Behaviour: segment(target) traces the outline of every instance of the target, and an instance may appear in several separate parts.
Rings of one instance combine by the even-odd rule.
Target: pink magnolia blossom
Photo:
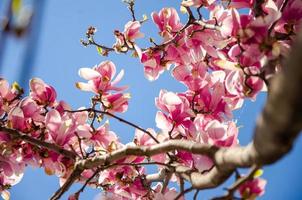
[[[124,32],[123,32],[127,43],[130,48],[133,48],[133,44],[135,40],[136,39],[144,37],[144,34],[140,32],[139,28],[140,30],[141,25],[139,21],[129,21],[125,26]]]
[[[102,198],[107,199],[111,196],[116,198],[114,199],[138,199],[143,196],[147,194],[148,191],[143,187],[142,182],[139,176],[138,177],[139,174],[144,172],[144,168],[142,166],[139,170],[135,170],[132,166],[120,166],[112,170],[104,170],[101,174],[98,181],[101,185],[104,184],[104,185],[112,183],[111,184],[111,185],[106,191],[106,193],[107,191],[109,196],[106,195]],[[115,184],[118,183],[120,184]]]
[[[12,102],[18,94],[15,88],[11,87],[7,81],[7,80],[0,78],[0,116],[5,112],[9,112],[11,108],[16,104]]]
[[[247,181],[240,186],[239,188],[239,192],[242,197],[243,198],[249,200],[255,199],[255,198],[263,195],[264,193],[265,186],[267,181],[261,178],[254,178],[254,179]]]
[[[31,89],[30,95],[32,98],[40,104],[43,105],[52,105],[55,103],[57,94],[56,93],[55,89],[52,86],[48,85],[42,80],[38,78],[34,78],[30,80],[30,91]]]
[[[9,82],[8,84],[7,80],[0,78],[0,97],[1,97],[0,99],[5,99],[6,101],[10,101],[16,97],[16,93],[15,89],[10,87]]]
[[[96,132],[91,136],[90,140],[96,149],[109,150],[109,146],[113,143],[118,144],[118,138],[114,132],[109,130],[109,122],[106,122],[106,123],[96,129]]]
[[[151,146],[155,144],[157,144],[156,143],[153,138],[151,138],[148,134],[137,129],[135,131],[134,144],[138,146]],[[168,137],[167,137],[163,134],[156,133],[153,129],[149,128],[146,130],[153,135],[159,142],[162,142],[168,139]],[[157,154],[159,155],[152,156],[151,159],[158,162],[164,163],[166,158],[166,154]],[[143,157],[139,157],[134,161],[139,162],[140,162],[146,159]],[[160,165],[159,167],[161,167]]]
[[[3,173],[1,171],[0,176],[0,191],[1,197],[5,200],[9,200],[10,198],[10,193],[7,189],[17,184],[21,181],[23,177],[23,173],[15,174],[10,175],[12,176],[7,176]]]
[[[235,146],[239,143],[237,138],[238,134],[238,128],[237,128],[235,123],[231,121],[227,122],[220,122],[217,120],[211,120],[207,123],[202,116],[198,116],[195,120],[195,123],[199,132],[200,141],[203,143],[209,144],[217,146],[228,147]]]
[[[242,71],[231,71],[227,76],[225,82],[225,86],[229,94],[241,97],[250,97],[255,100],[256,95],[262,90],[264,90],[264,83],[262,79],[256,76],[244,77],[244,75]]]
[[[194,116],[194,114],[190,107],[190,103],[188,101],[185,97],[165,90],[161,90],[158,98],[155,99],[155,103],[158,108],[164,112],[159,111],[157,112],[156,117],[156,121],[157,127],[163,130],[167,131],[171,131],[173,127],[179,131],[180,133],[185,134],[187,130],[188,131],[193,134],[194,132],[194,127],[190,118]]]
[[[282,16],[278,21],[274,28],[275,31],[286,34],[293,32],[291,31],[296,31],[300,30],[301,26],[302,12],[302,2],[298,0],[289,0],[284,8],[283,13],[282,11]],[[284,1],[278,0],[276,2],[276,3],[279,9],[280,8]]]
[[[13,128],[23,131],[26,131],[31,129],[32,123],[36,123],[38,126],[38,123],[42,123],[44,121],[44,117],[42,114],[42,108],[38,106],[36,102],[31,99],[32,98],[26,97],[28,98],[25,98],[15,107],[8,113],[8,118]]]
[[[118,87],[114,86],[123,78],[124,72],[122,69],[121,71],[114,80],[112,80],[116,72],[116,68],[114,64],[110,61],[105,61],[103,62],[102,62],[98,65],[92,68],[81,68],[79,71],[79,75],[83,78],[89,81],[88,82],[88,83],[79,82],[75,84],[78,88],[84,91],[88,91],[93,92],[97,94],[107,94],[109,90],[120,91],[124,90],[128,87]]]
[[[114,94],[110,94],[103,96],[102,97],[102,101],[107,111],[112,113],[117,112],[122,112],[120,113],[126,112],[126,111],[128,108],[128,100],[130,99],[130,95],[129,93],[127,94],[118,93]]]
[[[165,68],[165,66],[162,66],[161,63],[161,53],[159,52],[154,52],[151,50],[149,50],[142,52],[140,48],[136,45],[135,44],[135,49],[141,62],[144,66],[144,74],[146,78],[150,81],[154,81],[154,80],[158,79],[159,75],[164,72]]]
[[[193,91],[197,91],[205,87],[208,83],[209,79],[209,75],[207,72],[207,67],[205,63],[203,62],[199,62],[194,64],[188,65],[178,65],[173,69],[172,74],[174,78],[183,83],[191,90]]]
[[[48,152],[47,155],[47,157],[42,159],[42,165],[44,168],[45,173],[48,175],[54,175],[54,174],[60,177],[61,176],[63,176],[66,172],[66,167],[61,161],[61,156],[56,153],[52,152]]]
[[[75,123],[71,117],[67,114],[62,115],[56,110],[52,110],[48,112],[46,116],[45,123],[47,130],[49,133],[53,141],[57,144],[62,146],[66,144],[70,139],[70,138],[74,136],[75,127]]]
[[[117,30],[114,31],[114,35],[116,39],[115,45],[114,43],[113,47],[117,53],[123,52],[127,52],[128,51],[128,47],[127,47],[124,34]]]
[[[165,39],[163,40],[167,40],[173,36],[175,34],[172,32],[177,32],[182,26],[180,19],[177,12],[174,8],[164,8],[158,13],[154,12],[151,14],[154,22],[158,27],[160,30],[159,34]]]

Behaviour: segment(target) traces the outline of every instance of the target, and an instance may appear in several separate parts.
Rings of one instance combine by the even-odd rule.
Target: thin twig
[[[87,111],[90,112],[94,112],[107,115],[116,119],[123,123],[124,123],[137,129],[147,134],[157,143],[159,143],[159,141],[151,134],[152,133],[148,131],[131,122],[128,121],[109,112],[105,111],[96,110],[91,108],[86,108],[88,109],[71,110],[73,111],[69,110],[65,110],[65,112],[75,113],[76,112],[83,112]]]
[[[186,189],[182,192],[177,195],[179,196],[175,196],[177,197],[173,200],[178,200],[179,199],[187,193],[193,190],[195,188],[192,187],[190,187]]]
[[[193,200],[197,200],[198,195],[200,191],[201,190],[197,189],[194,195]]]
[[[132,18],[133,21],[137,21],[136,20],[134,9],[135,1],[133,0],[124,0],[124,3],[128,4],[128,8],[131,14]]]
[[[87,179],[83,185],[75,194],[78,198],[80,195],[80,193],[84,192],[85,189],[88,184],[101,170],[101,168],[99,168],[91,175],[93,176],[91,176]]]

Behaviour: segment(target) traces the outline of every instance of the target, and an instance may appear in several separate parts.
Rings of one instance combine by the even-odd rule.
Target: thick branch
[[[188,151],[193,153],[207,155],[213,157],[214,153],[216,152],[218,148],[207,144],[203,144],[197,143],[191,141],[183,140],[171,140],[166,142],[149,146],[127,146],[121,149],[115,151],[111,153],[95,157],[80,161],[79,165],[87,169],[93,168],[102,165],[106,165],[125,157],[130,155],[141,156],[151,157],[151,156],[175,150],[181,150]]]
[[[261,115],[258,120],[254,138],[255,149],[258,155],[257,164],[269,164],[276,161],[290,151],[295,140],[302,128],[302,95],[301,91],[302,79],[302,56],[301,52],[302,46],[302,34],[299,34],[297,40],[289,57],[283,65],[284,66],[283,71],[274,78],[271,83],[270,93],[265,107]]]
[[[70,175],[65,182],[55,193],[50,199],[51,200],[58,200],[71,186],[80,176],[83,170],[84,169],[82,169],[78,167],[76,167],[72,173]]]

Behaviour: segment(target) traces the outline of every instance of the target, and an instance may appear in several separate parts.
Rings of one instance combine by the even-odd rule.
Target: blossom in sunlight
[[[129,93],[127,94],[117,93],[115,94],[110,94],[103,96],[102,100],[106,110],[109,112],[113,113],[114,112],[120,112],[122,113],[127,111],[128,107],[128,100],[130,99],[130,95]]]
[[[44,81],[38,78],[34,78],[30,80],[30,91],[31,89],[30,95],[32,98],[40,104],[46,105],[50,104],[51,105],[55,103],[57,95],[55,89],[51,86],[45,83],[44,82]]]
[[[126,86],[120,87],[115,86],[122,78],[124,74],[124,72],[122,69],[120,72],[116,77],[117,78],[113,79],[116,73],[116,68],[114,64],[110,61],[104,61],[97,65],[92,68],[80,68],[79,72],[79,76],[89,81],[87,82],[89,83],[77,82],[76,84],[77,88],[81,89],[80,90],[93,92],[97,94],[107,94],[110,90],[119,91],[125,90],[127,88]]]
[[[164,8],[158,13],[154,12],[151,14],[154,22],[158,27],[160,30],[159,34],[166,40],[172,37],[175,34],[172,32],[177,32],[182,26],[181,22],[177,12],[174,8]]]
[[[129,21],[125,26],[124,32],[124,36],[129,47],[133,48],[133,44],[132,44],[135,40],[135,39],[144,37],[144,34],[140,32],[139,28],[140,30],[141,25],[139,21]]]

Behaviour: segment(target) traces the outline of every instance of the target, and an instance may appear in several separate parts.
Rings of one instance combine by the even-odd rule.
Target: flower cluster
[[[89,81],[86,83],[80,82],[76,83],[77,88],[84,91],[89,91],[95,93],[96,95],[94,99],[102,103],[102,108],[109,112],[125,112],[128,107],[128,101],[131,95],[127,93],[126,94],[120,93],[128,88],[127,86],[119,87],[115,86],[122,78],[124,74],[123,70],[118,74],[114,80],[113,79],[116,73],[116,68],[114,64],[110,61],[105,61],[97,65],[92,68],[81,68],[79,71],[79,76]],[[113,94],[112,91],[118,92]]]
[[[93,118],[102,117],[91,111],[83,108],[73,111],[69,105],[63,101],[58,101],[55,89],[42,80],[34,77],[30,82],[30,95],[22,98],[22,89],[15,83],[11,87],[6,80],[2,79],[0,83],[1,121],[0,120],[1,127],[6,127],[12,131],[16,131],[21,135],[17,136],[11,134],[5,131],[0,131],[0,191],[3,197],[9,199],[9,193],[7,189],[16,184],[22,179],[25,167],[29,165],[44,168],[46,174],[51,175],[56,174],[61,180],[62,184],[72,172],[74,167],[76,157],[85,158],[110,152],[122,146],[114,132],[110,131],[108,121],[96,128],[94,123],[89,121]],[[115,65],[111,62],[104,62],[94,69],[82,68],[78,74],[90,82],[77,84],[81,89],[91,91],[98,95],[99,99],[95,99],[95,105],[100,104],[108,112],[123,112],[127,110],[128,104],[128,96],[121,93],[110,93],[110,91],[122,91],[127,87],[117,87],[116,84],[123,76],[123,70],[115,80],[111,80],[115,73]],[[43,146],[37,146],[33,143],[29,143],[21,138],[22,134],[29,137],[33,140],[47,143],[50,148]],[[79,180],[84,182],[94,173],[94,169],[84,171]],[[72,156],[69,154],[59,153],[64,150],[71,152]]]

